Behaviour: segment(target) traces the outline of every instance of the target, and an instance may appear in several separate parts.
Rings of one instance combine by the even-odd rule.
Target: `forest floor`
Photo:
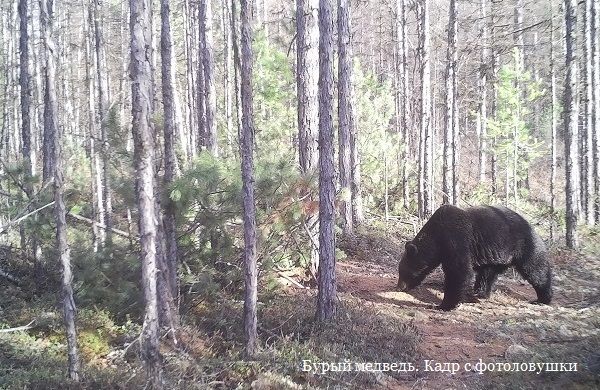
[[[549,250],[554,272],[554,302],[549,306],[530,304],[535,298],[535,291],[510,269],[499,279],[496,290],[489,299],[461,305],[449,313],[435,309],[443,297],[443,273],[438,269],[418,287],[408,293],[395,291],[398,261],[408,234],[389,225],[361,229],[354,237],[338,239],[338,311],[336,320],[324,327],[314,322],[316,290],[300,269],[262,274],[259,301],[259,331],[261,351],[253,360],[243,357],[242,301],[240,289],[223,288],[208,295],[192,297],[182,307],[183,328],[176,348],[165,339],[161,346],[168,389],[476,389],[600,389],[600,262],[597,235],[589,240],[595,247],[589,245],[578,253],[555,248]],[[0,389],[144,389],[145,381],[135,340],[141,328],[135,321],[117,322],[102,308],[81,308],[78,318],[79,341],[83,360],[83,382],[76,384],[65,379],[64,335],[55,293],[33,298],[25,289],[9,285],[0,288],[0,328],[37,321],[27,332],[0,333]],[[351,370],[322,372],[323,363],[347,363]],[[561,367],[544,363],[577,363],[577,371],[546,371]],[[362,363],[405,363],[395,371],[380,370],[385,366],[367,366]],[[495,371],[476,372],[480,361]],[[505,367],[519,367],[518,371],[505,372]],[[535,372],[520,370],[532,364]],[[497,372],[496,363],[501,363],[502,371]],[[539,363],[544,372],[537,373]]]

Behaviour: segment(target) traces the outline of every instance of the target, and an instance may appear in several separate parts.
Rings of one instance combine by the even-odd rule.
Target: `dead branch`
[[[83,216],[71,213],[67,213],[68,216],[78,221],[86,223],[90,225],[98,227],[105,230],[109,230],[114,233],[125,238],[130,239],[131,237],[129,233],[119,229],[113,228],[108,229],[105,225],[101,223],[88,218],[84,217]]]
[[[12,328],[4,329],[0,329],[0,333],[7,333],[11,332],[22,331],[27,330],[33,328],[32,324],[36,321],[34,320],[33,320],[28,324],[23,326]]]
[[[24,220],[33,215],[51,206],[56,202],[53,201],[49,203],[20,217],[12,221],[10,221],[6,224],[5,225],[0,227],[0,234],[2,234],[6,232],[6,230],[15,225],[17,225]]]

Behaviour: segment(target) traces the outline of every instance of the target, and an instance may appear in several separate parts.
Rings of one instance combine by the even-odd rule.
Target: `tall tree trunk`
[[[575,51],[577,16],[577,0],[564,0],[565,38],[565,44],[566,48],[565,55],[566,76],[565,80],[563,104],[564,110],[565,142],[565,157],[566,179],[565,193],[566,197],[566,243],[569,248],[578,248],[577,221],[577,198],[578,158],[578,150],[577,146],[578,134],[578,108],[576,103],[577,95],[577,59]]]
[[[185,108],[187,125],[188,139],[187,143],[188,147],[187,157],[190,159],[196,155],[196,141],[195,129],[197,129],[196,120],[196,109],[194,89],[195,84],[193,60],[194,56],[194,48],[193,41],[194,31],[192,24],[193,14],[189,0],[184,0],[184,13],[183,13],[185,33],[184,56],[186,60],[186,103]]]
[[[338,134],[339,146],[339,173],[341,192],[350,196],[343,196],[341,204],[342,226],[344,234],[349,234],[353,232],[351,181],[351,154],[350,135],[354,127],[353,109],[351,91],[352,93],[351,76],[352,61],[348,51],[351,43],[350,18],[350,2],[347,0],[338,0],[338,21],[337,25],[338,31],[338,56],[339,60],[338,71],[338,110],[339,130]]]
[[[257,353],[257,265],[256,242],[256,215],[254,193],[254,170],[253,161],[254,139],[253,108],[252,72],[253,64],[252,39],[252,28],[250,18],[250,6],[248,0],[241,0],[241,48],[242,60],[241,83],[242,116],[241,147],[241,164],[243,189],[244,231],[245,298],[244,303],[244,325],[246,341],[246,352],[249,357]]]
[[[201,17],[200,22],[203,35],[202,54],[204,77],[204,96],[206,121],[205,123],[206,145],[207,150],[214,156],[218,156],[217,130],[216,123],[216,97],[214,75],[214,59],[213,48],[212,21],[213,23],[211,0],[201,0],[199,4]]]
[[[233,45],[234,69],[234,94],[237,128],[239,140],[242,126],[241,120],[242,120],[241,87],[241,80],[240,76],[241,70],[241,63],[239,51],[239,40],[236,4],[236,0],[231,0],[231,26]]]
[[[498,79],[499,58],[498,49],[495,43],[496,41],[496,35],[495,24],[496,20],[495,16],[496,12],[496,6],[494,2],[491,2],[490,22],[491,28],[491,69],[493,89],[491,108],[491,117],[496,119],[498,106],[498,89],[497,85]],[[489,148],[490,152],[490,166],[491,188],[491,193],[495,196],[498,192],[498,156],[496,150],[496,139],[495,137],[490,140],[491,144]]]
[[[87,11],[87,7],[84,3],[82,16],[83,22],[85,48],[86,72],[86,91],[88,98],[88,122],[87,147],[89,151],[91,181],[92,205],[93,221],[103,223],[104,219],[104,210],[102,198],[102,179],[100,167],[100,159],[96,151],[95,143],[97,131],[96,124],[96,111],[94,87],[93,66],[91,42],[92,38],[90,31],[91,21],[90,17],[91,13]],[[104,229],[98,228],[98,223],[92,224],[92,236],[94,252],[97,252],[99,246],[104,246],[106,237]]]
[[[173,49],[170,19],[170,0],[161,0],[161,56],[162,86],[164,118],[164,187],[168,192],[176,176],[175,135],[178,131],[177,127],[175,97],[175,83]],[[164,219],[163,223],[166,248],[165,258],[166,268],[162,271],[166,273],[170,291],[172,297],[177,297],[178,293],[177,267],[178,261],[178,254],[176,224],[176,214],[175,205],[171,198],[164,199]]]
[[[397,63],[398,75],[397,73],[398,85],[398,102],[399,122],[401,135],[402,149],[400,155],[402,162],[401,169],[402,195],[404,209],[407,209],[410,202],[410,197],[407,168],[408,159],[410,148],[409,130],[408,125],[409,103],[408,79],[407,55],[408,47],[406,27],[406,0],[397,0],[396,3],[397,8],[396,12],[397,18],[396,22],[397,32],[396,31],[398,45],[397,50],[398,56]]]
[[[300,172],[305,175],[312,176],[316,169],[318,161],[317,143],[318,125],[318,108],[317,104],[318,84],[318,39],[319,34],[318,27],[318,0],[296,0],[297,47],[296,79],[298,104],[297,108],[298,130],[298,149]],[[306,217],[305,224],[311,248],[310,265],[313,275],[317,275],[319,259],[318,233],[318,223],[317,216],[313,214]]]
[[[318,158],[317,149],[318,116],[317,99],[318,61],[318,18],[317,14],[318,0],[296,0],[297,41],[297,73],[296,78],[298,94],[299,164],[301,173],[309,174],[315,170]]]
[[[21,127],[22,149],[23,166],[25,173],[26,180],[24,186],[27,197],[31,198],[33,191],[32,185],[33,165],[31,155],[31,115],[30,111],[31,103],[31,89],[29,65],[28,7],[27,0],[19,0],[18,8],[20,23],[20,36],[19,41],[20,63],[20,73],[19,82],[21,90]]]
[[[444,145],[443,168],[443,203],[456,204],[454,196],[455,192],[454,187],[455,166],[453,165],[456,140],[455,142],[454,136],[456,132],[454,127],[457,122],[454,117],[458,115],[457,110],[456,94],[457,84],[456,80],[457,60],[457,31],[458,29],[456,0],[450,0],[448,31],[448,41],[446,79],[446,107],[444,129]]]
[[[480,0],[480,11],[481,19],[480,23],[481,45],[481,62],[479,70],[479,92],[480,98],[478,110],[478,117],[477,130],[479,145],[479,180],[482,184],[486,179],[487,139],[487,88],[488,54],[488,46],[487,4],[486,0]]]
[[[555,57],[554,10],[551,10],[551,21],[550,56],[551,78],[551,102],[552,106],[551,121],[551,167],[550,190],[550,195],[551,199],[550,204],[551,217],[550,232],[550,237],[554,242],[556,233],[556,218],[555,214],[556,210],[556,185],[557,163],[557,139],[559,110],[557,98],[556,72]]]
[[[55,62],[56,48],[52,36],[53,32],[52,30],[53,14],[54,5],[52,0],[41,0],[40,7],[40,19],[42,40],[44,47],[44,59],[46,68],[44,71],[44,101],[43,120],[44,124],[43,129],[43,182],[46,183],[53,177],[56,158],[55,146],[54,139],[56,135],[54,134],[58,127],[57,99],[55,87],[55,75],[56,67]]]
[[[154,186],[154,168],[152,108],[153,91],[151,73],[151,2],[147,0],[130,0],[131,57],[132,103],[132,131],[134,139],[134,162],[136,174],[136,194],[139,211],[139,226],[142,268],[142,283],[145,305],[145,315],[141,338],[141,354],[144,361],[151,388],[160,388],[162,384],[161,366],[158,345],[158,314],[156,245],[157,233]]]
[[[524,70],[524,49],[523,26],[524,0],[515,0],[514,17],[514,34],[513,36],[515,48],[517,49],[517,71],[520,75]]]
[[[421,24],[422,28],[421,45],[421,76],[422,94],[420,114],[421,114],[421,131],[423,139],[423,202],[422,217],[426,218],[432,215],[433,209],[433,185],[432,180],[433,174],[432,135],[433,131],[432,126],[431,97],[431,80],[430,45],[430,27],[429,0],[421,0]]]
[[[21,141],[23,165],[25,179],[23,188],[28,199],[32,201],[33,191],[33,180],[35,155],[32,149],[31,103],[32,92],[29,62],[28,8],[27,0],[19,0],[18,6],[18,10],[20,22],[20,32],[19,45],[20,59],[19,66],[20,70],[19,77],[21,112]],[[38,251],[39,244],[35,234],[26,232],[23,228],[22,233],[22,248],[26,250],[26,255],[34,260],[34,274],[36,281],[41,282],[41,260]],[[6,101],[2,105],[7,106]]]
[[[207,143],[206,122],[207,124],[206,110],[205,77],[204,64],[205,26],[204,27],[205,18],[204,13],[205,9],[199,2],[198,7],[198,46],[197,77],[196,81],[197,85],[196,92],[197,96],[196,107],[198,117],[197,122],[198,127],[197,144],[198,142],[197,149],[200,150],[206,149]]]
[[[112,217],[112,202],[110,188],[109,161],[110,157],[108,133],[109,109],[109,95],[108,72],[105,55],[104,43],[101,19],[101,1],[94,0],[93,10],[93,24],[95,43],[95,58],[98,98],[98,112],[100,127],[100,131],[102,146],[101,163],[102,175],[102,197],[104,213],[104,218],[102,222],[106,227],[106,237],[109,243],[111,239]]]
[[[333,33],[334,25],[332,0],[320,0],[319,13],[319,79],[318,83],[319,95],[319,219],[320,223],[319,240],[320,258],[319,262],[317,308],[316,317],[318,321],[327,321],[334,318],[336,311],[335,242],[335,181],[334,155],[333,100],[334,79],[333,74]]]
[[[584,18],[584,38],[585,46],[584,55],[585,77],[586,106],[585,113],[586,132],[584,134],[586,147],[585,152],[585,185],[583,201],[585,201],[584,207],[585,211],[585,218],[588,225],[594,225],[595,221],[594,202],[594,134],[599,130],[595,128],[594,115],[593,66],[593,59],[592,46],[594,37],[593,34],[593,19],[593,6],[594,0],[586,0]]]
[[[593,134],[594,156],[594,180],[595,202],[594,209],[596,223],[600,225],[600,135],[598,134],[600,131],[600,3],[594,0],[593,5],[592,53],[593,61],[593,121],[595,130]]]
[[[232,95],[232,83],[233,63],[232,48],[233,42],[232,29],[230,26],[230,11],[228,1],[224,1],[222,4],[222,25],[224,46],[223,77],[224,102],[226,129],[228,148],[230,154],[235,155],[233,146],[234,142],[233,130]]]
[[[349,35],[345,50],[347,60],[350,64],[347,68],[345,79],[346,77],[348,84],[348,100],[347,111],[350,134],[350,156],[351,178],[351,193],[353,226],[355,227],[359,225],[363,222],[364,218],[362,194],[360,157],[358,149],[358,129],[355,123],[354,90],[353,79],[352,55],[351,26],[351,16],[349,12],[347,20]]]
[[[79,381],[79,361],[75,323],[75,315],[76,309],[73,294],[69,246],[67,240],[66,209],[64,199],[64,191],[60,133],[58,121],[58,103],[56,91],[56,57],[57,52],[53,36],[54,0],[40,1],[41,9],[41,25],[45,56],[45,69],[44,73],[45,87],[44,112],[44,134],[49,136],[45,141],[51,143],[52,155],[52,165],[46,168],[51,170],[54,183],[54,206],[56,225],[56,246],[62,268],[62,299],[68,355],[68,372],[70,380]]]

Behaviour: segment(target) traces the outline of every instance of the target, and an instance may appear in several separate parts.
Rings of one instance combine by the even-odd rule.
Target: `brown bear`
[[[552,274],[544,243],[525,219],[515,212],[505,207],[484,206],[462,209],[449,205],[443,205],[435,212],[412,241],[406,243],[404,253],[398,267],[399,277],[397,287],[398,291],[407,291],[419,285],[428,274],[441,264],[445,277],[444,298],[439,308],[443,310],[451,310],[462,302],[476,298],[488,298],[498,275],[512,265],[533,287],[537,294],[537,303],[550,304],[552,297]]]

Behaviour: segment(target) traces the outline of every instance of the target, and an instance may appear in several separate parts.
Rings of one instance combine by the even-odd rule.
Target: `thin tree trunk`
[[[396,31],[398,46],[397,50],[398,54],[398,62],[397,60],[398,73],[397,77],[398,81],[398,109],[400,117],[399,120],[401,136],[402,148],[400,155],[402,161],[401,170],[402,193],[403,205],[406,210],[410,202],[410,197],[407,168],[410,144],[408,124],[409,102],[408,80],[407,55],[408,45],[406,27],[406,0],[396,0],[397,10],[397,33]]]
[[[157,228],[154,186],[154,168],[152,108],[153,91],[151,73],[151,54],[149,50],[151,43],[151,2],[147,0],[130,0],[131,55],[132,103],[132,131],[134,139],[134,162],[136,174],[136,193],[139,212],[139,226],[142,268],[142,283],[145,305],[145,315],[141,338],[141,354],[144,361],[151,388],[162,388],[161,367],[158,346],[158,327],[157,267],[156,250]]]
[[[190,160],[196,156],[198,142],[197,141],[196,129],[198,129],[197,122],[196,99],[195,88],[196,84],[195,81],[194,60],[195,56],[193,40],[194,35],[193,20],[193,13],[189,0],[184,0],[184,16],[185,35],[184,55],[186,59],[186,98],[187,102],[186,106],[188,141],[188,156]]]
[[[197,150],[201,151],[207,147],[207,137],[206,126],[207,120],[206,116],[205,83],[204,59],[205,31],[204,21],[205,23],[204,9],[199,2],[198,9],[198,43],[197,80],[197,87],[196,96],[197,94],[196,108],[198,117],[197,122],[198,127],[197,146]]]
[[[75,315],[76,309],[73,296],[72,281],[69,246],[67,240],[66,209],[64,201],[64,191],[60,133],[58,121],[58,103],[56,91],[56,61],[55,56],[57,52],[53,36],[54,4],[52,0],[47,1],[41,0],[41,25],[45,56],[45,70],[44,74],[45,86],[44,113],[44,134],[48,136],[44,141],[51,143],[52,157],[52,165],[46,168],[51,170],[54,183],[54,207],[56,223],[56,245],[62,268],[62,299],[68,355],[68,373],[70,380],[79,381],[79,361],[75,323]]]
[[[318,0],[296,0],[297,47],[296,79],[298,102],[297,110],[298,126],[298,149],[300,172],[305,175],[312,176],[317,167],[318,159],[317,145],[318,123],[318,108],[317,104],[318,88],[318,74],[319,70],[318,63]],[[318,232],[318,225],[317,216],[313,214],[306,217],[305,222],[311,248],[310,265],[313,275],[317,274],[319,261]]]
[[[170,18],[170,0],[161,0],[161,55],[162,87],[164,115],[164,187],[168,192],[176,176],[175,135],[178,131],[177,129],[175,97],[175,83],[173,49]],[[176,212],[174,203],[168,196],[164,203],[164,218],[163,222],[166,248],[165,258],[166,268],[162,271],[166,273],[170,291],[172,297],[178,297],[178,281],[177,276],[178,254],[176,224]]]
[[[431,97],[431,67],[429,51],[430,51],[429,10],[430,5],[428,0],[421,0],[421,22],[422,28],[421,59],[422,63],[421,74],[422,95],[420,112],[421,116],[421,131],[423,138],[423,204],[422,217],[430,217],[433,211],[433,187],[432,178],[433,174],[432,135],[433,131],[432,126]]]
[[[199,4],[201,17],[200,21],[201,29],[203,33],[202,53],[204,76],[204,95],[206,122],[205,121],[206,148],[212,155],[217,156],[218,152],[216,117],[216,97],[214,75],[214,56],[213,52],[212,19],[212,8],[210,0],[201,0]]]
[[[19,82],[21,90],[21,124],[22,154],[26,180],[24,186],[27,197],[31,198],[33,190],[31,180],[33,173],[31,154],[31,115],[30,111],[31,103],[31,89],[29,65],[28,7],[27,0],[19,0],[18,8],[20,23],[20,36],[19,40],[20,62],[20,73]]]
[[[246,352],[248,356],[254,356],[257,351],[257,265],[256,242],[256,215],[254,193],[254,170],[253,161],[254,139],[253,108],[252,72],[253,64],[252,39],[252,27],[250,19],[250,6],[248,0],[241,0],[241,52],[242,56],[241,87],[242,113],[241,148],[241,164],[243,189],[244,231],[245,298],[244,303],[244,325],[246,341]]]
[[[550,230],[550,236],[551,240],[555,240],[556,220],[555,216],[556,208],[556,185],[557,163],[557,142],[558,116],[558,108],[556,78],[555,49],[554,16],[554,12],[552,9],[551,14],[551,21],[550,56],[551,78],[551,102],[552,106],[551,121],[551,167],[550,190],[551,201],[550,202],[551,219]]]
[[[586,0],[584,17],[585,35],[584,39],[585,45],[584,55],[586,104],[585,115],[586,131],[584,135],[586,147],[585,152],[585,187],[584,189],[585,197],[581,200],[584,201],[585,217],[587,224],[591,226],[595,224],[594,199],[594,135],[597,131],[594,121],[594,102],[593,79],[593,62],[592,45],[594,37],[593,34],[593,6],[594,0]]]
[[[224,45],[224,55],[223,74],[224,103],[226,127],[226,131],[229,153],[234,154],[233,122],[232,105],[232,75],[233,71],[232,44],[233,44],[232,29],[229,25],[231,19],[229,15],[231,11],[227,0],[222,3],[222,25]]]
[[[351,178],[351,156],[350,134],[354,127],[352,110],[353,110],[351,91],[351,69],[352,65],[348,50],[350,46],[351,33],[350,28],[350,2],[347,0],[338,0],[338,21],[337,25],[338,31],[338,110],[339,130],[338,134],[339,146],[339,175],[341,192],[350,196],[343,195],[341,206],[342,226],[344,234],[349,234],[353,233]]]
[[[108,135],[109,105],[109,95],[108,72],[105,56],[105,52],[101,18],[101,1],[95,1],[91,11],[93,15],[93,24],[95,44],[95,57],[98,97],[98,110],[101,140],[101,148],[102,190],[103,192],[102,197],[104,213],[104,220],[102,221],[107,227],[106,238],[110,244],[111,241],[112,213],[112,202],[110,188],[110,184],[109,165],[110,155]]]
[[[446,107],[444,127],[444,137],[443,176],[443,203],[450,204],[455,204],[454,191],[453,187],[455,174],[453,166],[455,141],[454,137],[455,133],[454,127],[456,123],[455,118],[457,114],[456,90],[457,84],[456,80],[457,60],[457,28],[458,30],[456,0],[450,0],[448,31],[447,68],[446,69]]]
[[[482,183],[486,180],[487,139],[487,76],[488,54],[488,36],[487,13],[487,4],[486,0],[480,0],[480,10],[481,18],[480,25],[481,43],[482,47],[481,52],[481,62],[479,72],[479,91],[480,97],[478,115],[477,129],[479,144],[479,182]]]
[[[358,149],[358,129],[355,123],[354,88],[354,82],[352,60],[352,38],[351,33],[352,29],[350,12],[348,18],[347,22],[349,35],[345,50],[345,58],[350,64],[347,68],[345,79],[346,77],[348,84],[348,96],[346,109],[348,117],[348,124],[350,131],[350,156],[351,178],[351,190],[352,212],[353,226],[355,227],[359,225],[363,222],[364,218],[362,194],[360,157]]]
[[[492,44],[491,53],[491,69],[493,89],[491,108],[491,117],[495,119],[497,115],[498,103],[498,89],[497,85],[498,79],[498,50],[495,45],[496,39],[495,22],[496,6],[494,2],[491,2],[490,22],[491,26],[491,40]],[[496,139],[495,137],[491,140],[491,144],[489,148],[490,152],[490,166],[491,188],[491,193],[495,196],[498,192],[498,156],[496,150]]]
[[[593,23],[592,36],[593,40],[592,44],[593,70],[593,114],[594,130],[593,136],[594,154],[594,182],[595,200],[594,211],[596,224],[600,224],[600,135],[598,134],[600,131],[600,2],[594,0],[593,5]]]
[[[334,25],[332,0],[320,0],[319,13],[319,79],[318,83],[319,95],[319,219],[320,223],[319,240],[320,258],[319,262],[317,308],[316,317],[318,321],[327,321],[334,318],[336,311],[335,242],[335,209],[334,204],[335,198],[334,139],[333,116],[333,91],[334,87],[333,66],[333,33]]]
[[[241,120],[242,120],[241,87],[240,72],[241,74],[241,63],[239,51],[239,43],[237,21],[236,0],[231,0],[231,25],[233,44],[234,70],[234,93],[238,138],[239,140],[242,126]]]
[[[565,57],[566,73],[563,103],[564,110],[565,132],[565,157],[566,179],[565,193],[566,197],[566,243],[569,248],[578,248],[577,222],[577,199],[578,155],[577,141],[578,139],[578,108],[575,100],[577,99],[577,59],[575,51],[577,16],[577,4],[576,0],[564,0],[565,38],[565,44],[566,48]]]
[[[25,178],[24,183],[24,189],[27,197],[31,200],[33,193],[33,180],[35,155],[32,151],[31,101],[31,79],[29,63],[29,48],[28,21],[28,5],[26,0],[20,0],[18,4],[18,9],[20,24],[20,35],[19,42],[20,60],[19,65],[20,71],[19,76],[20,92],[21,114],[21,142],[24,173]],[[26,250],[26,255],[34,260],[34,275],[37,282],[41,282],[41,260],[38,251],[39,242],[33,233],[28,233],[23,227],[22,232],[22,248]],[[26,237],[27,233],[31,236]],[[3,105],[7,105],[6,101]]]
[[[88,18],[91,14],[87,10],[86,5],[82,3],[83,7],[83,22],[85,45],[86,70],[86,84],[88,99],[88,117],[89,133],[87,136],[88,141],[87,146],[89,150],[91,180],[92,204],[93,220],[103,224],[104,218],[104,205],[102,199],[102,179],[100,167],[100,159],[96,152],[95,142],[97,131],[96,127],[94,83],[93,72],[93,65],[91,47],[90,19]],[[98,229],[97,224],[92,224],[92,236],[94,252],[97,252],[99,246],[104,246],[106,235],[104,229]]]
[[[297,41],[297,74],[296,78],[298,94],[299,161],[301,173],[310,174],[315,170],[318,161],[317,146],[318,117],[317,98],[318,64],[318,18],[317,14],[318,0],[296,0]]]

